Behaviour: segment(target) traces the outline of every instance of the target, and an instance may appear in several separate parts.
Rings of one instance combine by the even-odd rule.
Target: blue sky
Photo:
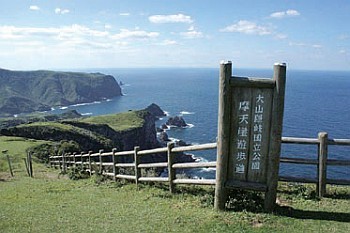
[[[277,1],[251,0],[118,0],[0,0],[0,67],[10,69],[55,69],[139,67],[218,67],[221,60],[231,60],[236,68],[271,68],[274,62],[286,62],[289,69],[344,70],[350,70],[350,0],[281,0]]]

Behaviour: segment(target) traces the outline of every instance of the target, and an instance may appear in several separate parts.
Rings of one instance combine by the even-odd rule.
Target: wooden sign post
[[[286,64],[274,64],[274,75],[273,79],[252,78],[240,77],[232,77],[232,66],[231,62],[227,62],[220,65],[219,106],[218,129],[217,164],[216,180],[215,203],[216,210],[224,210],[227,197],[226,193],[228,189],[236,188],[254,190],[265,192],[265,203],[264,207],[266,211],[272,211],[275,205],[277,188],[282,133],[286,72]]]

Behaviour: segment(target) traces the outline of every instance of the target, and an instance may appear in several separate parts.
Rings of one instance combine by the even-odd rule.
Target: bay
[[[151,68],[139,69],[99,69],[79,70],[87,72],[99,72],[113,75],[117,80],[125,83],[122,87],[124,96],[105,101],[83,105],[69,106],[53,111],[58,112],[68,109],[74,109],[85,115],[101,115],[145,108],[152,103],[156,103],[171,116],[180,115],[192,126],[186,129],[179,129],[173,128],[167,132],[170,137],[184,140],[188,143],[196,144],[216,142],[217,128],[218,96],[218,84],[219,70],[207,68],[167,68],[161,69]],[[328,132],[330,138],[350,138],[350,71],[315,71],[287,70],[287,76],[283,136],[296,137],[316,138],[318,133],[322,131]],[[301,157],[313,159],[317,159],[317,146],[311,145],[282,145],[282,156],[295,157]],[[310,165],[303,165],[281,164],[280,174],[304,177],[316,177],[316,166]],[[273,74],[273,70],[251,69],[233,69],[233,75],[254,77],[271,78]],[[340,146],[329,146],[329,159],[350,159],[350,147]],[[327,177],[345,179],[350,176],[350,167],[343,167],[329,166]],[[212,169],[198,169],[185,174],[207,178],[213,177],[216,172]],[[216,161],[216,151],[206,151],[204,152],[196,152],[195,156],[204,161]],[[157,122],[158,126],[165,122],[166,118]]]

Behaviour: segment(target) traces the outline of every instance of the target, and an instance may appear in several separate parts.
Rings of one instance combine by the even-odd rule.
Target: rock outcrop
[[[174,116],[176,117],[171,117],[167,120],[166,125],[171,126],[180,127],[184,127],[188,126],[185,121],[181,116]]]
[[[149,111],[152,114],[157,118],[159,118],[167,115],[165,113],[157,104],[153,103],[152,104],[148,106],[145,110]]]

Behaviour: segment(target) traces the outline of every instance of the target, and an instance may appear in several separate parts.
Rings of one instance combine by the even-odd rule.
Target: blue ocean
[[[185,129],[173,128],[167,132],[170,138],[180,139],[192,144],[215,142],[217,134],[218,88],[219,70],[208,68],[167,68],[161,69],[141,68],[139,69],[91,69],[82,71],[89,72],[99,72],[112,75],[124,84],[122,87],[124,96],[101,102],[64,107],[53,112],[58,112],[67,109],[75,109],[83,115],[101,115],[145,108],[152,103],[156,103],[171,116],[183,116],[185,121],[192,126]],[[287,69],[287,80],[284,117],[283,136],[292,137],[316,138],[318,133],[322,131],[328,132],[330,138],[350,138],[350,72],[334,71],[304,71]],[[282,145],[282,157],[297,157],[313,159],[317,159],[317,145],[293,145]],[[307,165],[281,164],[280,175],[289,175],[301,177],[316,177],[316,166]],[[233,75],[268,78],[272,78],[273,72],[272,67],[271,70],[253,69],[233,69]],[[350,146],[329,146],[329,159],[350,159]],[[335,178],[350,179],[350,167],[339,167],[333,166],[328,168],[328,178]],[[216,161],[216,151],[212,151],[197,152],[193,155],[202,161]],[[215,176],[215,169],[196,169],[189,175],[207,178]],[[156,123],[160,125],[167,121],[165,117]]]

